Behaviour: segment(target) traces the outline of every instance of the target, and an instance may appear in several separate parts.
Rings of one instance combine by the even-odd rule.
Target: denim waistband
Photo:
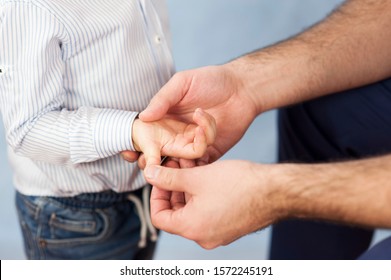
[[[117,193],[111,190],[95,193],[86,193],[71,197],[55,197],[47,196],[49,197],[35,196],[27,196],[17,192],[17,195],[27,203],[27,201],[34,204],[39,202],[39,200],[51,200],[51,202],[60,202],[63,206],[81,209],[106,208],[118,203],[127,202],[132,202],[139,217],[140,221],[140,237],[138,245],[140,248],[144,248],[147,244],[148,230],[149,232],[151,241],[157,241],[157,231],[151,222],[150,207],[149,201],[151,188],[151,185],[147,185],[142,188],[135,191],[129,192]]]
[[[142,196],[142,188],[134,191],[118,193],[111,190],[95,193],[86,193],[82,194],[72,197],[49,197],[49,198],[71,207],[86,208],[101,208],[108,207],[116,203],[127,201],[129,201],[127,197],[130,194],[140,197]]]

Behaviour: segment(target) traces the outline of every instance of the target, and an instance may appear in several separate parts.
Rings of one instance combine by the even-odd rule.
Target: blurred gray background
[[[323,18],[343,0],[326,0],[322,1],[302,0],[167,0],[172,34],[172,43],[174,60],[178,71],[213,64],[221,64],[241,55],[254,50],[287,38],[299,32]],[[196,244],[180,237],[163,233],[158,244],[156,259],[267,259],[270,230],[266,229],[259,232],[248,235],[230,245],[209,251],[203,249]],[[16,212],[14,207],[12,179],[11,170],[7,162],[3,127],[0,124],[0,259],[24,259],[21,235],[17,221]],[[225,155],[224,159],[242,159],[265,163],[275,162],[276,156],[276,139],[275,112],[271,111],[264,114],[256,119],[242,140],[231,150]],[[388,231],[378,231],[374,240],[379,240],[387,235]]]

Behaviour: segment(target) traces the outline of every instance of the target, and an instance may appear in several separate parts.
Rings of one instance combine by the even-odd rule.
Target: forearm
[[[131,127],[137,112],[125,111],[102,108],[102,103],[89,98],[96,95],[98,100],[101,93],[79,91],[71,86],[72,81],[64,80],[65,71],[69,68],[66,63],[66,49],[65,44],[72,40],[67,32],[68,28],[54,14],[42,7],[38,7],[33,3],[8,1],[1,2],[0,25],[0,41],[5,45],[0,50],[0,110],[4,124],[8,145],[18,154],[36,161],[43,161],[55,164],[72,164],[89,162],[115,155],[121,151],[132,149]],[[106,95],[102,95],[100,99],[106,100]],[[68,62],[70,66],[74,62]],[[22,22],[17,20],[23,18]]]
[[[15,119],[10,115],[6,116],[5,121],[5,125],[8,143],[15,152],[20,155],[36,161],[41,161],[64,165],[71,164],[90,162],[114,155],[124,150],[133,150],[131,129],[133,121],[138,112],[123,111],[110,109],[103,109],[88,107],[82,107],[77,110],[70,111],[66,110],[52,110],[42,115],[38,118],[30,117],[23,124],[13,129],[11,124],[15,123]]]
[[[338,222],[371,227],[391,228],[391,155],[374,158],[347,162],[319,164],[279,164],[271,168],[269,177],[271,188],[270,200],[275,202],[278,215],[275,219],[291,217],[328,220]]]
[[[391,43],[389,39],[391,35],[391,19],[389,15],[391,8],[391,1],[352,0],[347,2],[334,12],[325,20],[293,38],[235,60],[226,65],[238,78],[241,83],[240,87],[243,94],[251,96],[258,108],[258,113],[288,105],[377,81],[391,76]]]

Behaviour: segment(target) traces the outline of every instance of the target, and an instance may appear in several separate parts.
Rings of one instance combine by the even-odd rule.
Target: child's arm
[[[189,124],[180,121],[167,118],[153,122],[143,122],[138,119],[134,122],[132,131],[134,149],[145,154],[146,165],[159,164],[162,156],[168,156],[187,159],[194,159],[202,157],[206,151],[207,145],[213,143],[216,135],[216,126],[214,118],[199,108],[193,113],[193,119],[194,123]]]

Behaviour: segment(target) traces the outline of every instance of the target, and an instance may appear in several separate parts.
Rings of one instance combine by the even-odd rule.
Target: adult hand
[[[278,218],[276,213],[282,213],[277,210],[278,203],[273,203],[269,195],[273,193],[262,175],[270,171],[267,166],[243,161],[218,161],[209,165],[182,169],[170,168],[159,166],[148,166],[145,170],[145,175],[149,183],[154,185],[151,196],[151,217],[155,226],[170,233],[177,234],[195,241],[204,248],[209,249],[228,244],[246,234],[267,226]]]
[[[187,123],[191,122],[193,113],[196,108],[201,108],[207,112],[215,118],[217,126],[217,134],[215,143],[207,148],[209,158],[204,158],[205,161],[212,162],[219,158],[231,148],[235,144],[239,141],[257,114],[256,104],[250,95],[243,90],[242,81],[235,73],[233,65],[227,64],[220,66],[211,66],[177,73],[172,78],[154,97],[146,109],[140,113],[139,117],[142,121],[147,122],[155,121],[161,119],[167,114],[168,117],[177,119]]]

